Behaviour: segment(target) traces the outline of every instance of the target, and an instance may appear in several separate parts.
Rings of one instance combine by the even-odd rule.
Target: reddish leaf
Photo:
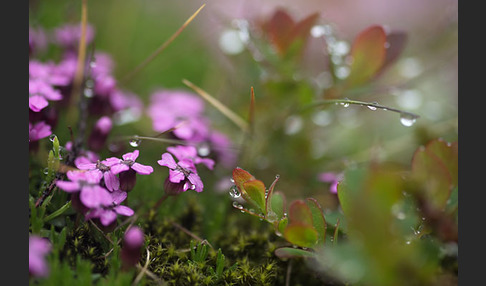
[[[444,209],[449,198],[453,187],[451,176],[446,166],[441,159],[432,152],[432,151],[425,148],[419,148],[414,154],[412,161],[412,176],[416,182],[420,183],[426,199],[431,203],[434,208],[440,209]]]
[[[313,219],[311,210],[303,200],[297,200],[293,202],[292,203],[289,208],[289,219],[290,223],[297,223],[305,225],[312,226],[313,224]]]
[[[353,60],[350,69],[350,73],[345,80],[345,83],[348,88],[352,88],[364,84],[374,77],[380,70],[385,63],[386,55],[386,47],[387,37],[382,26],[371,26],[360,33],[355,39],[352,46],[350,54]]]
[[[297,43],[299,49],[302,48],[308,37],[310,30],[314,24],[318,17],[317,12],[296,23],[286,11],[282,9],[277,9],[271,18],[265,23],[264,28],[271,42],[280,56],[285,56],[293,45]]]
[[[384,63],[379,72],[380,74],[388,67],[397,60],[400,55],[401,55],[403,51],[408,38],[407,34],[404,32],[400,32],[396,31],[398,32],[393,32],[389,33],[386,37],[387,38],[387,42],[386,55]]]
[[[457,141],[453,143],[448,143],[441,139],[437,139],[429,142],[425,147],[425,148],[439,158],[448,170],[451,177],[452,182],[453,186],[457,186],[458,182],[458,143]]]

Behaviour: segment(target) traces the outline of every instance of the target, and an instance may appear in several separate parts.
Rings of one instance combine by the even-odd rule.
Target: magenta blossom
[[[209,131],[209,120],[203,116],[204,106],[204,101],[196,95],[191,93],[180,90],[159,90],[151,95],[151,104],[148,110],[149,115],[152,119],[153,125],[153,129],[158,132],[164,132],[173,128],[173,134],[179,138],[185,140],[189,140],[199,142],[207,138]]]
[[[112,120],[107,116],[102,116],[96,123],[92,131],[91,132],[87,142],[90,149],[97,152],[101,151],[103,147],[104,147],[109,134],[112,128]]]
[[[75,164],[78,169],[87,171],[88,172],[94,172],[96,177],[101,176],[103,177],[106,188],[111,192],[119,189],[120,185],[118,177],[112,173],[110,167],[118,163],[120,159],[114,158],[109,158],[102,161],[98,160],[95,162],[90,161],[86,156],[80,156],[75,159]]]
[[[48,276],[49,272],[48,265],[46,259],[46,255],[51,251],[52,247],[50,242],[46,239],[32,234],[29,238],[29,273],[36,277],[44,277]]]
[[[98,218],[103,226],[107,226],[113,223],[116,219],[117,215],[130,216],[134,215],[134,211],[130,208],[121,204],[127,197],[127,193],[123,191],[118,190],[111,193],[112,199],[112,205],[108,206],[102,206],[95,209],[91,209],[86,213],[85,218],[86,220],[91,219]]]
[[[72,49],[76,49],[81,38],[81,24],[68,24],[61,27],[56,28],[54,31],[54,42],[62,47]],[[89,44],[94,38],[95,32],[93,26],[88,24],[86,28],[86,44]]]
[[[57,181],[56,184],[59,188],[69,193],[79,193],[79,197],[82,204],[88,208],[96,208],[102,206],[108,206],[112,204],[112,198],[109,191],[99,185],[99,183],[102,177],[102,174],[97,172],[73,171],[68,171],[67,176],[70,181]]]
[[[159,165],[169,167],[169,176],[165,183],[166,192],[170,194],[177,194],[192,189],[200,193],[203,189],[203,183],[197,173],[196,167],[192,161],[188,159],[184,159],[176,163],[173,157],[169,153],[165,153],[161,155],[162,159],[157,161]]]
[[[141,257],[141,250],[144,243],[144,236],[143,232],[140,228],[136,226],[131,226],[125,233],[123,239],[123,245],[121,251],[122,269],[127,270],[133,267],[137,264]]]
[[[124,191],[128,191],[132,190],[136,182],[136,174],[147,175],[151,174],[153,171],[153,167],[145,165],[135,162],[139,155],[139,150],[135,150],[131,152],[122,155],[123,160],[117,158],[118,162],[110,166],[112,174],[119,174],[120,184],[120,188]]]
[[[340,173],[329,172],[325,172],[318,175],[318,179],[323,182],[330,183],[331,183],[329,190],[331,193],[336,194],[337,194],[337,186],[340,180],[342,180],[343,175]]]
[[[212,159],[208,158],[202,158],[198,156],[198,153],[196,147],[192,146],[188,146],[176,145],[178,146],[173,146],[167,147],[167,151],[168,151],[174,155],[179,161],[186,159],[193,161],[195,165],[200,164],[200,163],[205,165],[205,166],[211,170],[213,170],[215,162]]]
[[[37,141],[46,137],[47,137],[52,134],[51,127],[43,121],[32,124],[29,121],[29,142],[32,141]]]

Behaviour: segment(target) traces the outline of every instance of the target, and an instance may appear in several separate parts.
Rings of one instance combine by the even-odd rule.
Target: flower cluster
[[[157,161],[159,165],[164,166],[169,168],[169,176],[165,181],[164,185],[166,193],[170,195],[176,195],[182,192],[184,192],[190,189],[200,193],[203,189],[203,183],[197,172],[196,164],[203,164],[211,170],[214,168],[214,160],[207,158],[202,158],[197,155],[197,149],[193,146],[183,146],[179,145],[174,147],[168,147],[167,150],[171,153],[163,153],[160,160]],[[178,160],[178,162],[174,161],[173,154]]]
[[[127,193],[132,190],[136,182],[136,174],[147,175],[151,174],[153,170],[152,166],[143,165],[135,161],[139,155],[139,151],[137,150],[123,155],[122,158],[111,157],[104,160],[91,161],[88,157],[83,156],[77,157],[75,161],[76,167],[80,170],[68,171],[67,174],[68,181],[57,181],[55,185],[64,191],[72,194],[72,198],[73,206],[84,214],[86,219],[93,219],[97,218],[103,226],[108,226],[115,222],[117,215],[130,216],[134,214],[134,211],[128,207],[120,204],[127,198]]]
[[[236,160],[236,156],[232,149],[232,143],[224,134],[216,131],[211,128],[209,119],[203,115],[205,106],[203,100],[195,94],[180,90],[160,89],[151,94],[151,103],[147,111],[152,120],[152,127],[155,132],[165,132],[170,131],[175,138],[185,141],[189,143],[198,145],[197,152],[200,156],[211,156],[225,167],[230,168],[234,166]]]

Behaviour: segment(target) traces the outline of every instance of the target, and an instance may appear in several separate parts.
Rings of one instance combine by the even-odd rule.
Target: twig
[[[194,14],[190,16],[178,30],[167,40],[154,52],[148,57],[131,72],[122,78],[121,82],[125,83],[131,79],[136,74],[146,66],[158,56],[162,51],[166,49],[169,44],[175,40],[179,35],[188,25],[196,16],[202,9],[205,5],[204,3]]]
[[[133,282],[132,285],[137,285],[139,283],[143,276],[146,272],[149,264],[150,258],[150,252],[147,248],[146,250],[147,252],[147,256],[146,261],[144,266]]]
[[[286,274],[286,278],[285,285],[288,286],[290,285],[290,279],[292,268],[292,260],[290,259],[288,264]]]
[[[183,78],[183,83],[192,89],[221,112],[224,115],[245,132],[249,131],[248,123],[244,120],[238,115],[222,103],[199,87],[195,85],[189,81]]]
[[[179,229],[193,238],[201,242],[201,243],[205,243],[211,247],[213,249],[214,249],[212,245],[206,240],[199,237],[188,230],[182,226],[177,223],[173,221],[170,221],[172,225]]]

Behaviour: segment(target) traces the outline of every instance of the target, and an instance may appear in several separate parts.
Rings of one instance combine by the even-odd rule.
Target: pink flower
[[[165,153],[161,155],[162,159],[157,161],[159,165],[169,167],[169,177],[165,184],[166,186],[166,192],[176,194],[180,192],[184,192],[190,189],[200,192],[203,190],[203,183],[197,173],[196,167],[192,161],[188,159],[184,159],[176,163],[173,157],[169,153]]]
[[[179,161],[186,159],[191,160],[195,165],[201,163],[211,170],[213,170],[215,162],[211,159],[207,158],[202,158],[198,156],[198,153],[196,147],[192,146],[188,146],[176,145],[178,146],[173,146],[167,147],[167,151],[168,151],[174,155]]]
[[[340,173],[329,172],[325,172],[318,175],[318,179],[323,182],[330,183],[331,183],[329,190],[331,193],[336,194],[337,194],[337,186],[340,180],[342,180],[343,175]]]
[[[43,121],[34,124],[32,125],[29,121],[29,142],[32,141],[37,141],[46,137],[47,137],[52,134],[51,127]]]
[[[59,45],[65,48],[76,49],[80,40],[81,36],[81,24],[67,24],[54,30],[54,42]],[[94,38],[95,33],[93,27],[88,24],[86,28],[86,44],[89,44]]]
[[[112,127],[112,123],[111,119],[107,116],[102,116],[96,123],[92,131],[91,132],[87,142],[90,149],[97,152],[101,151],[103,147],[104,147],[110,131],[111,131]]]
[[[101,173],[94,172],[74,171],[68,171],[67,176],[70,181],[57,181],[56,184],[59,188],[69,193],[79,193],[79,197],[84,206],[91,208],[96,208],[102,206],[108,206],[112,204],[112,198],[109,191],[99,185],[99,183],[102,177]]]
[[[50,252],[52,247],[50,242],[48,240],[32,234],[29,238],[29,273],[34,276],[39,277],[47,277],[49,273],[48,265],[46,259],[46,255]]]
[[[102,206],[88,211],[85,216],[85,219],[91,219],[98,218],[103,226],[107,226],[113,223],[116,219],[117,215],[130,216],[134,215],[134,211],[130,208],[121,204],[127,197],[127,193],[123,191],[118,191],[111,192],[112,200],[112,205],[108,206]]]
[[[151,95],[151,104],[148,110],[149,115],[152,119],[153,125],[153,129],[158,132],[164,132],[175,127],[173,134],[179,138],[185,140],[195,141],[199,142],[208,137],[209,131],[209,120],[203,116],[204,106],[203,100],[194,94],[180,90],[159,90]]]
[[[128,191],[132,190],[136,182],[136,174],[147,175],[151,174],[153,171],[153,167],[145,165],[135,162],[139,155],[138,149],[133,151],[122,155],[123,160],[119,159],[117,163],[110,166],[111,171],[114,175],[119,174],[120,184],[120,188],[124,191]]]
[[[74,163],[78,169],[96,173],[92,176],[102,176],[106,187],[109,191],[113,191],[118,190],[120,185],[118,177],[111,172],[110,166],[112,166],[119,163],[119,158],[109,158],[103,161],[97,160],[96,163],[92,162],[87,157],[81,156],[76,158]]]
[[[139,261],[141,257],[141,250],[144,243],[144,236],[143,232],[140,228],[136,226],[132,226],[125,232],[123,240],[123,245],[121,251],[122,269],[127,270],[135,266]]]

